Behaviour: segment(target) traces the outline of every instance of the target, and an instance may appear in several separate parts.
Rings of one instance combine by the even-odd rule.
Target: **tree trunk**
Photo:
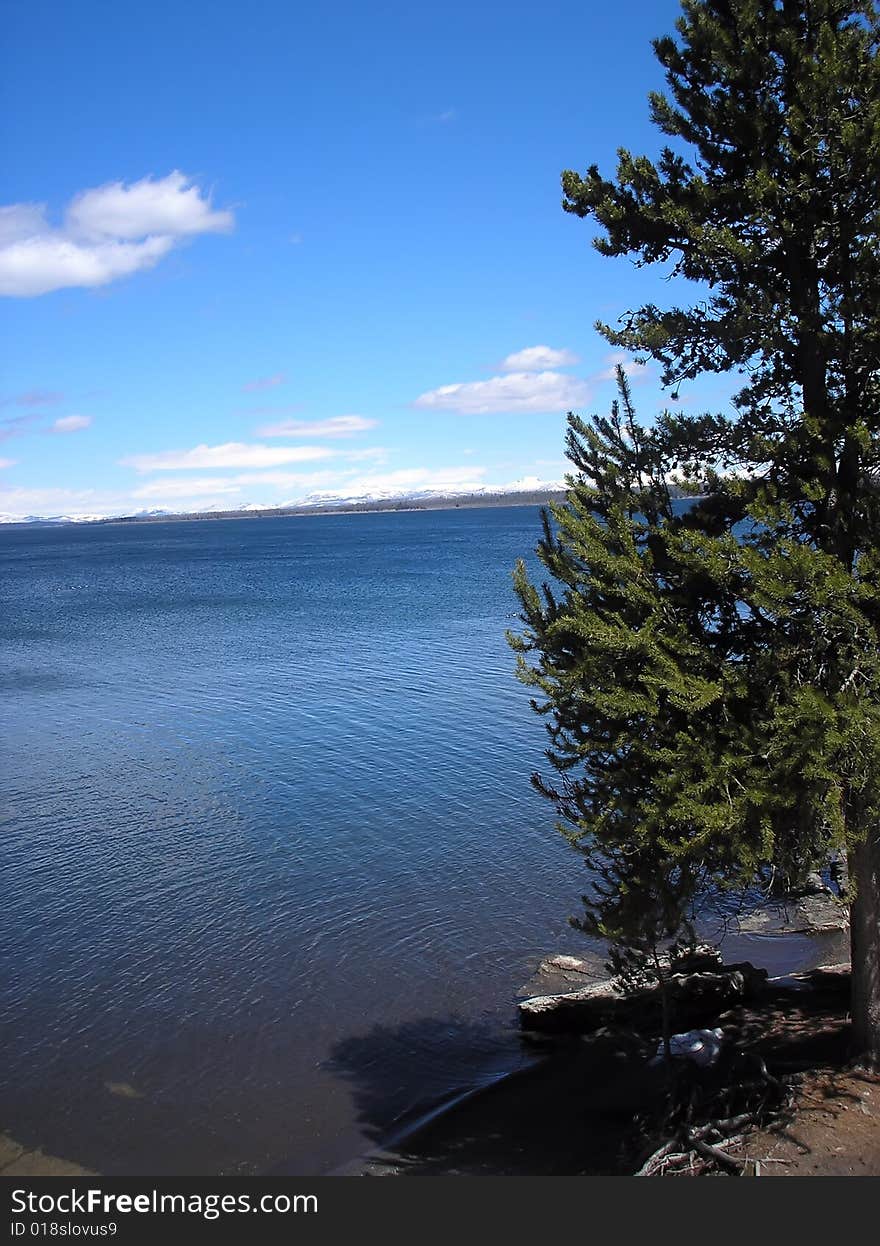
[[[876,1068],[880,1068],[880,828],[872,826],[864,838],[851,849],[849,857],[850,885],[854,885],[855,893],[851,908],[852,1014],[854,1056]]]

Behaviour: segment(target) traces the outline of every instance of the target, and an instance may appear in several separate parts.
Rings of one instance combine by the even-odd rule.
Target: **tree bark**
[[[875,825],[870,828],[866,836],[852,847],[849,856],[850,880],[856,889],[851,908],[852,1019],[854,1055],[871,1066],[880,1069],[880,827]]]

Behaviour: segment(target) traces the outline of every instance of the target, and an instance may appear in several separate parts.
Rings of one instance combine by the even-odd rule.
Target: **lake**
[[[582,891],[579,859],[554,831],[552,809],[529,789],[529,774],[543,764],[544,732],[515,676],[504,628],[518,626],[510,570],[540,536],[537,508],[505,508],[0,530],[2,729],[2,1128],[21,1141],[106,1173],[329,1172],[453,1093],[489,1080],[524,1059],[515,1034],[514,995],[542,953],[582,950],[586,942],[565,924]]]

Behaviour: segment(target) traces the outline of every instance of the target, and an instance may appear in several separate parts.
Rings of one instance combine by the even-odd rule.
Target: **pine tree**
[[[864,0],[683,0],[677,36],[654,41],[670,93],[650,97],[653,121],[678,143],[655,162],[620,151],[616,181],[603,180],[597,169],[562,175],[566,209],[604,228],[594,243],[603,254],[668,265],[672,274],[704,285],[694,307],[642,307],[599,329],[616,345],[659,361],[672,392],[706,371],[744,373],[732,416],[664,414],[649,433],[637,425],[627,390],[610,420],[570,421],[568,450],[575,468],[567,502],[548,520],[539,552],[555,584],[540,593],[517,571],[526,631],[520,639],[523,676],[542,693],[558,782],[538,782],[607,885],[588,901],[588,912],[609,937],[636,931],[641,903],[647,930],[669,934],[707,881],[742,886],[771,867],[792,879],[844,847],[850,861],[854,1041],[861,1056],[880,1062],[880,494],[876,485],[880,454],[880,26],[874,4]],[[676,468],[701,481],[707,497],[678,515],[670,503],[669,481]]]

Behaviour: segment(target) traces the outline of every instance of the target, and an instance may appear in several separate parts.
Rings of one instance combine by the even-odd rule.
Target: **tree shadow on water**
[[[369,1157],[340,1171],[370,1175],[532,1175],[623,1171],[622,1153],[632,1125],[632,1102],[616,1088],[608,1094],[608,1069],[578,1042],[554,1050],[551,1055],[537,1054],[515,1035],[493,1024],[446,1017],[421,1019],[394,1026],[378,1026],[364,1034],[339,1041],[323,1068],[349,1083],[361,1126],[375,1147]],[[621,1076],[612,1061],[611,1072]]]

